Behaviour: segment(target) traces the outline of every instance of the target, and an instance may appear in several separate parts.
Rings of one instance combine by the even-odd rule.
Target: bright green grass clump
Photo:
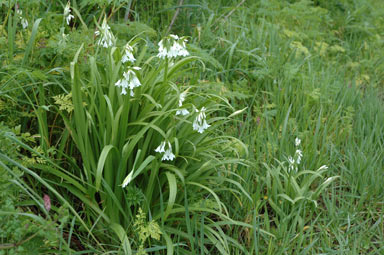
[[[0,151],[3,185],[14,183],[23,188],[23,197],[17,201],[15,189],[9,188],[12,200],[0,201],[0,216],[9,214],[10,205],[31,218],[34,225],[45,224],[50,233],[56,232],[59,242],[54,242],[41,233],[28,242],[43,240],[40,250],[86,251],[97,254],[109,251],[121,254],[384,254],[383,194],[384,154],[383,54],[384,46],[384,4],[380,1],[309,1],[249,1],[209,0],[171,1],[116,1],[71,1],[71,6],[56,1],[39,6],[37,1],[20,3],[21,13],[6,7],[15,5],[11,2],[1,5],[0,58],[3,64],[0,71]],[[3,243],[18,243],[17,238],[28,238],[29,231],[18,231],[27,235],[1,235]],[[53,201],[50,213],[42,199],[47,193]],[[23,218],[17,217],[8,225],[15,229]],[[171,51],[174,41],[181,43]],[[6,248],[13,252],[18,248]]]

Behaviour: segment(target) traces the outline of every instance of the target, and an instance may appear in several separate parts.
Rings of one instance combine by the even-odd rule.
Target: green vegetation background
[[[384,2],[373,0],[309,1],[250,0],[240,1],[221,0],[149,1],[70,1],[75,18],[68,27],[62,23],[65,1],[17,1],[30,25],[24,31],[14,16],[15,1],[0,1],[0,155],[0,254],[79,254],[83,251],[101,255],[108,250],[115,254],[123,253],[124,241],[111,230],[94,228],[95,240],[81,225],[66,206],[59,201],[48,185],[59,186],[60,180],[49,175],[40,167],[52,161],[58,163],[65,146],[56,125],[65,126],[59,121],[56,104],[65,105],[69,98],[55,97],[71,90],[70,63],[83,42],[86,48],[93,43],[95,23],[107,13],[112,31],[125,42],[138,34],[150,43],[147,51],[156,54],[158,41],[169,31],[173,34],[189,36],[188,50],[206,63],[205,70],[187,70],[183,82],[193,80],[212,94],[222,97],[236,110],[242,110],[211,135],[236,137],[239,141],[224,145],[235,149],[244,164],[228,163],[227,167],[237,175],[228,177],[240,182],[244,192],[239,192],[235,184],[228,184],[219,197],[233,223],[207,211],[197,214],[182,228],[168,237],[174,245],[172,249],[175,254],[384,254],[384,184],[384,108],[383,104],[384,50]],[[303,155],[301,175],[291,175],[287,169],[287,157],[295,153],[294,139],[300,137]],[[145,252],[152,254],[170,253],[169,239],[145,241]],[[52,201],[50,216],[44,211],[43,194],[49,194]],[[134,251],[139,250],[139,237],[133,234],[128,236]],[[33,172],[49,184],[37,183]],[[329,166],[326,172],[316,172],[323,164]],[[78,199],[67,195],[69,203],[79,203]],[[174,219],[173,225],[184,219],[182,215]],[[222,110],[216,117],[232,114]],[[136,211],[137,220],[146,218]],[[207,204],[216,200],[207,195]],[[90,216],[85,211],[80,215],[85,219]],[[218,239],[223,245],[216,245],[212,240]],[[41,119],[47,120],[45,126],[40,123]],[[71,168],[65,161],[61,166]],[[69,36],[63,40],[63,31]],[[49,137],[49,144],[43,137]]]

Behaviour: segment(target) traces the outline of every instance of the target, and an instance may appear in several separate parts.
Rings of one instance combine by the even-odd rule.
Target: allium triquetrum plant
[[[96,34],[95,54],[85,55],[82,45],[71,65],[71,96],[74,110],[59,110],[71,137],[70,142],[75,149],[65,157],[76,159],[75,174],[82,179],[81,188],[66,184],[61,186],[84,202],[87,222],[101,240],[107,238],[103,228],[113,229],[123,243],[123,247],[128,255],[134,248],[144,254],[145,248],[151,246],[152,250],[165,249],[155,244],[166,244],[168,252],[182,253],[187,251],[198,252],[215,250],[228,254],[232,245],[238,245],[236,241],[226,236],[223,226],[237,223],[231,220],[226,207],[220,200],[221,192],[245,193],[238,178],[228,168],[228,164],[245,164],[240,159],[230,156],[232,148],[228,146],[236,138],[221,136],[213,130],[229,119],[217,116],[216,112],[226,106],[226,110],[234,111],[225,99],[218,95],[205,93],[197,80],[203,67],[202,60],[189,54],[186,46],[187,38],[170,35],[159,42],[158,54],[149,55],[146,46],[137,38],[120,46],[105,21]],[[179,243],[173,245],[170,237]]]
[[[266,198],[268,202],[267,202],[276,214],[277,218],[282,221],[291,222],[290,227],[294,229],[297,227],[303,229],[305,222],[305,213],[312,210],[306,210],[306,207],[317,207],[319,198],[322,193],[338,176],[324,178],[328,169],[328,165],[322,165],[316,170],[311,170],[305,169],[302,162],[303,156],[303,152],[300,147],[301,143],[300,139],[296,138],[294,143],[295,147],[295,152],[293,156],[288,156],[286,162],[277,161],[279,166],[269,166],[265,163],[264,165],[267,171],[263,179],[265,182],[267,194]]]

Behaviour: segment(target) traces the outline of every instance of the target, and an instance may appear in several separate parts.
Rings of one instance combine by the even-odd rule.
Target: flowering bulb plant
[[[312,206],[317,207],[317,201],[322,192],[338,177],[336,176],[325,178],[328,168],[325,164],[314,170],[309,170],[305,169],[302,161],[303,153],[300,148],[301,142],[300,138],[296,138],[294,144],[295,152],[293,156],[288,156],[286,162],[276,161],[280,164],[277,166],[269,166],[265,165],[267,171],[265,179],[268,187],[266,197],[269,204],[276,212],[279,217],[285,218],[293,212],[295,213],[294,217],[301,217],[305,216],[297,213],[302,211],[303,206]]]
[[[71,112],[58,110],[66,124],[67,131],[71,138],[72,144],[81,155],[81,165],[77,166],[79,176],[83,176],[85,185],[79,183],[73,184],[82,187],[75,195],[85,201],[86,207],[94,217],[90,220],[90,224],[111,227],[120,238],[128,252],[130,245],[124,235],[134,235],[135,231],[131,224],[140,207],[162,226],[162,236],[177,235],[183,236],[189,229],[188,221],[180,221],[187,210],[192,215],[208,210],[224,221],[231,223],[227,210],[221,201],[219,194],[234,184],[239,188],[241,180],[228,180],[225,176],[232,173],[227,164],[245,164],[228,145],[233,140],[243,144],[234,137],[216,135],[210,127],[219,125],[229,119],[215,116],[215,111],[220,110],[217,103],[219,97],[231,111],[235,111],[224,98],[210,95],[201,88],[196,78],[201,70],[195,63],[202,60],[189,54],[186,48],[186,38],[170,35],[159,42],[159,54],[155,57],[148,54],[146,46],[140,46],[140,38],[121,43],[116,40],[107,23],[105,18],[97,33],[96,46],[102,46],[95,56],[89,55],[85,58],[78,57],[84,52],[81,46],[71,65],[72,86],[71,91],[73,108]],[[221,238],[213,238],[212,245],[222,247]],[[206,198],[212,196],[213,200],[209,204],[202,203]],[[225,232],[211,229],[220,236]],[[172,64],[167,60],[171,58],[176,61]],[[188,209],[189,204],[199,204]],[[136,49],[142,52],[135,55]],[[241,189],[236,192],[246,192]]]

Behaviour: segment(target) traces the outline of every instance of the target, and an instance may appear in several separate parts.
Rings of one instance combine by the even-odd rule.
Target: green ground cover
[[[152,1],[114,0],[31,1],[0,1],[0,223],[0,254],[384,254],[384,186],[382,182],[384,174],[384,60],[384,2],[371,0],[313,1],[247,0],[177,0]],[[171,54],[159,49],[160,40],[166,48],[178,43],[179,48]],[[177,39],[169,34],[186,37]]]

